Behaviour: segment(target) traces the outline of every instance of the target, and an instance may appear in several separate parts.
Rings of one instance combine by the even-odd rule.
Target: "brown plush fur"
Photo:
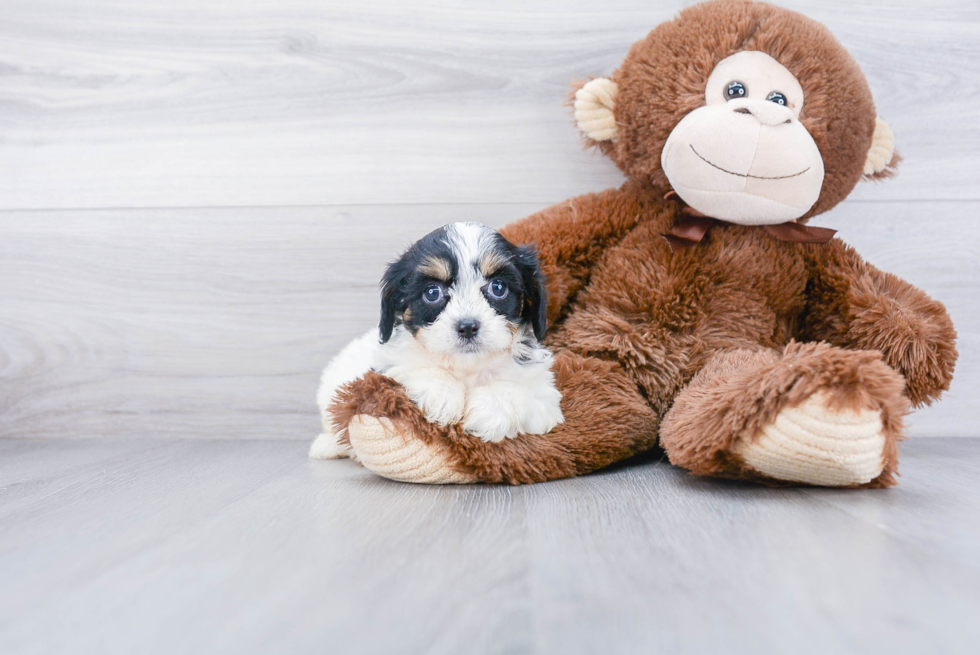
[[[671,130],[686,113],[704,104],[704,84],[715,64],[742,49],[762,50],[777,59],[799,79],[806,97],[800,118],[819,146],[827,170],[819,199],[806,217],[825,212],[844,198],[861,178],[876,119],[870,91],[857,65],[824,27],[794,12],[755,2],[724,0],[692,6],[636,44],[614,77],[620,89],[616,110],[619,139],[598,145],[630,176],[624,187],[568,200],[505,228],[501,233],[514,243],[535,243],[548,281],[549,346],[555,349],[557,378],[566,422],[547,435],[485,443],[454,428],[430,426],[397,384],[373,374],[347,387],[334,412],[340,428],[359,412],[393,419],[405,438],[418,438],[439,446],[456,469],[488,482],[535,482],[586,473],[661,443],[671,461],[696,473],[779,484],[748,468],[731,450],[736,438],[751,438],[783,408],[799,404],[818,391],[826,393],[836,405],[880,410],[886,435],[885,470],[870,486],[893,485],[907,397],[915,404],[928,403],[948,387],[956,357],[954,329],[942,305],[896,277],[873,268],[837,238],[824,245],[778,242],[760,228],[718,223],[696,247],[672,253],[663,237],[681,216],[678,203],[663,200],[670,187],[659,165],[662,147]]]
[[[941,392],[948,389],[957,355],[955,346],[956,332],[944,306],[893,274],[882,272],[864,262],[854,249],[841,245],[827,252],[814,248],[806,254],[811,266],[820,268],[822,274],[813,280],[809,289],[810,306],[800,335],[807,340],[823,340],[843,347],[880,351],[886,363],[904,375],[907,395],[915,406],[927,405],[938,398]]]

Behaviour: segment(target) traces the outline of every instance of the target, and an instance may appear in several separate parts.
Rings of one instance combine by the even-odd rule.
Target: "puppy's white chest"
[[[445,426],[461,423],[464,431],[487,441],[496,441],[524,434],[545,434],[563,421],[560,405],[561,395],[555,387],[551,366],[551,352],[539,347],[532,358],[523,357],[527,363],[519,363],[509,354],[488,359],[482,366],[467,362],[463,365],[448,367],[441,362],[428,361],[426,366],[424,350],[413,352],[414,357],[405,357],[406,353],[413,351],[400,339],[393,339],[390,346],[381,349],[382,361],[374,368],[402,384],[410,398],[422,411],[430,422]]]

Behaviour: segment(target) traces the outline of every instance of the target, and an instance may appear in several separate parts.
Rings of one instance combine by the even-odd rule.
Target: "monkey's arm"
[[[955,344],[956,332],[943,304],[930,298],[926,293],[892,274],[880,271],[866,262],[851,248],[836,240],[825,246],[810,246],[810,279],[804,335],[808,340],[820,340],[851,349],[876,350],[882,353],[885,362],[903,375],[906,381],[906,393],[914,406],[928,405],[948,389],[957,357]]]
[[[587,282],[593,267],[606,249],[614,245],[637,224],[639,218],[650,211],[639,208],[640,200],[627,186],[622,189],[611,189],[598,193],[582,195],[548,208],[509,225],[500,230],[504,237],[516,244],[532,244],[536,246],[543,271],[547,277],[548,309],[548,323],[553,324],[577,293]]]

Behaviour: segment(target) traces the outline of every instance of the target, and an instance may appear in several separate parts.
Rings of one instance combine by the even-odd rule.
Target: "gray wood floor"
[[[80,440],[12,439],[0,441],[0,652],[7,653],[498,653],[975,653],[980,639],[980,439],[938,438],[905,445],[901,487],[883,491],[777,490],[692,478],[666,464],[651,461],[582,478],[519,488],[411,486],[379,479],[348,461],[305,461],[306,442],[106,439]]]
[[[980,439],[975,418],[980,414],[980,14],[978,0],[785,0],[830,27],[861,64],[905,159],[895,181],[861,185],[848,201],[814,223],[834,227],[870,261],[915,283],[947,304],[959,331],[960,363],[944,401],[909,418],[914,441],[904,444],[901,487],[887,491],[771,490],[693,479],[657,461],[530,488],[428,488],[388,483],[347,462],[308,462],[304,450],[318,428],[314,398],[319,371],[333,353],[378,317],[376,284],[384,263],[425,232],[452,220],[476,220],[498,227],[562,199],[622,183],[611,163],[581,148],[564,98],[571,81],[612,72],[633,42],[690,0],[432,2],[269,0],[139,2],[135,0],[4,0],[0,9],[0,653],[260,652],[416,653],[495,652],[977,652],[980,574]]]

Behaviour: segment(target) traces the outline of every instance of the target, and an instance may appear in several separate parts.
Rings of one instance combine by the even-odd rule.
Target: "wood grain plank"
[[[581,150],[564,98],[573,80],[614,71],[632,43],[689,2],[652,3],[630,0],[594,3],[577,0],[554,6],[511,2],[489,5],[447,1],[418,5],[372,0],[355,5],[315,0],[144,3],[116,0],[7,0],[0,23],[0,208],[257,206],[386,203],[526,202],[547,203],[620,183],[620,173],[603,157]],[[782,3],[826,23],[852,52],[869,77],[880,112],[890,121],[905,159],[899,181],[858,189],[857,199],[979,199],[980,129],[975,110],[980,96],[980,6],[973,0],[853,3],[845,0],[801,0]]]
[[[345,343],[377,321],[379,302],[376,287],[385,263],[422,234],[452,220],[476,220],[498,226],[533,212],[539,205],[499,205],[97,211],[0,213],[0,436],[39,437],[102,436],[208,438],[307,438],[319,430],[313,401],[320,369]],[[959,329],[961,357],[952,389],[940,403],[911,417],[913,436],[973,436],[980,400],[973,391],[980,383],[980,252],[975,217],[980,203],[850,203],[823,218],[874,263],[915,283],[947,304]],[[925,211],[943,218],[922,219]]]
[[[132,451],[130,440],[0,440],[0,480],[16,479],[38,491],[34,498],[0,499],[0,651],[11,654],[54,652],[150,653],[263,652],[415,653],[758,652],[971,652],[979,635],[980,573],[975,553],[980,534],[975,503],[961,502],[977,495],[978,440],[934,439],[908,445],[902,486],[885,491],[779,490],[694,478],[666,464],[650,461],[573,480],[522,487],[445,487],[398,484],[375,477],[349,461],[311,462],[305,459],[305,442],[149,440],[144,453]],[[54,495],[43,486],[62,483]]]
[[[155,440],[147,457],[129,455],[125,443],[92,484],[71,484],[39,505],[3,513],[5,546],[0,561],[4,592],[0,598],[0,650],[6,653],[98,650],[102,652],[312,652],[383,653],[529,652],[526,560],[520,490],[482,488],[461,490],[404,485],[379,479],[348,462],[328,468],[305,459],[305,442],[191,442]],[[50,616],[60,617],[52,631]],[[65,458],[80,449],[69,446]]]
[[[980,572],[980,472],[980,438],[941,439],[941,445],[933,447],[934,440],[918,440],[902,445],[900,486],[904,487],[901,494],[849,494],[843,490],[821,489],[807,490],[808,495],[833,505],[932,556],[959,562]],[[959,517],[951,523],[947,511]],[[948,508],[941,512],[935,510],[939,507]]]
[[[621,652],[918,652],[931,650],[966,653],[974,646],[977,630],[968,614],[976,611],[975,592],[948,576],[973,580],[980,572],[894,537],[877,525],[814,499],[804,490],[775,490],[694,478],[663,463],[656,476],[639,467],[571,480],[551,488],[531,508],[531,542],[536,545],[534,597],[541,605],[542,652],[602,652],[613,642]],[[854,494],[856,498],[891,496],[893,501],[878,519],[889,524],[910,520],[902,499],[917,491],[918,478],[908,474],[899,488],[881,493]],[[960,506],[950,511],[970,525],[970,544],[977,544],[975,510]],[[917,456],[928,457],[933,439],[905,459],[912,470]],[[975,487],[976,481],[951,474],[954,478]]]

